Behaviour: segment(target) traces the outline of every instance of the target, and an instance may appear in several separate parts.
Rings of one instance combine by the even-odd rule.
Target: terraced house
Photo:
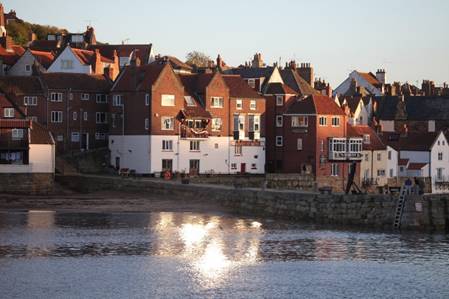
[[[197,74],[176,73],[168,60],[160,59],[148,65],[139,65],[138,60],[134,61],[122,71],[111,90],[112,101],[110,105],[111,117],[109,146],[111,153],[111,164],[118,168],[129,168],[143,174],[158,174],[166,170],[190,173],[263,173],[265,165],[265,150],[264,125],[265,100],[238,76],[226,76],[216,72]]]

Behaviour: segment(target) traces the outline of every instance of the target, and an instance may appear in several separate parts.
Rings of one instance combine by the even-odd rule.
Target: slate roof
[[[264,97],[260,95],[260,94],[253,89],[243,80],[241,76],[237,75],[223,75],[223,77],[227,86],[229,87],[230,97],[239,98],[246,98],[259,99]]]
[[[240,68],[235,68],[227,71],[227,73],[240,75],[241,77],[246,79],[251,78],[263,78],[261,77],[267,78],[270,76],[273,71],[273,67],[256,68],[246,67],[238,67]]]
[[[152,86],[157,79],[164,68],[168,64],[160,63],[150,63],[152,64],[137,66],[129,65],[124,68],[117,78],[111,91],[133,91],[140,90],[138,91],[150,90]]]
[[[287,110],[286,114],[301,114],[324,115],[344,115],[344,113],[340,107],[330,98],[326,96],[322,95],[311,95],[304,99],[300,100],[292,101]]]
[[[36,76],[0,76],[0,90],[7,94],[21,95],[28,94],[43,94],[44,92],[40,79]]]
[[[416,96],[404,97],[407,119],[420,121],[431,120],[449,120],[449,97],[436,97]],[[397,112],[397,105],[401,98],[397,96],[385,96],[383,97],[376,97],[375,100],[378,104],[378,109],[376,112],[376,117],[381,120],[394,120]]]
[[[56,40],[33,40],[29,46],[29,47],[32,50],[43,51],[54,51],[59,49],[60,42]]]
[[[268,85],[267,85],[264,93],[266,94],[279,95],[283,95],[287,94],[296,95],[297,93],[296,91],[291,88],[286,84],[283,84],[278,82],[274,82],[272,83],[268,83]]]
[[[101,92],[108,93],[111,87],[112,83],[110,80],[103,75],[96,75],[77,73],[42,73],[41,76],[42,80],[47,87],[54,90],[63,89],[67,90],[70,89],[74,91]]]
[[[280,72],[281,76],[285,84],[287,84],[291,89],[295,91],[296,94],[303,95],[307,95],[318,94],[320,93],[316,90],[309,84],[299,75],[297,71],[289,68],[287,68],[280,70]]]
[[[400,133],[390,132],[383,132],[380,136],[383,143],[390,146],[398,151],[429,151],[433,144],[440,132],[428,132],[424,133],[416,132],[410,132],[405,135],[401,135]]]

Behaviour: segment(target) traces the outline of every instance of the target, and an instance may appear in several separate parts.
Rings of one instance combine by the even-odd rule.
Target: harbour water
[[[266,219],[250,218],[224,213],[167,212],[141,213],[96,213],[41,211],[2,211],[0,215],[0,298],[187,298],[196,297],[219,298],[393,298],[449,298],[449,236],[411,233],[405,234],[332,230],[312,226]]]

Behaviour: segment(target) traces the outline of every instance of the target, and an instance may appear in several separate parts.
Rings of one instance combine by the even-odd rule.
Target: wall
[[[54,187],[54,173],[0,173],[0,193],[32,195],[33,194],[47,194],[52,192]],[[3,168],[4,165],[0,165],[0,169]]]
[[[32,74],[32,67],[34,63],[35,59],[31,52],[30,51],[26,51],[20,58],[8,71],[8,76],[31,76]],[[28,72],[25,68],[26,64],[30,66],[30,70]]]
[[[115,167],[116,163],[116,157],[120,157],[120,168],[124,168],[135,169],[137,173],[150,173],[150,137],[147,135],[127,135],[123,136],[117,135],[111,135],[109,138],[109,148],[111,153],[110,160],[110,164]]]
[[[47,72],[52,73],[56,72],[73,73],[80,73],[91,74],[92,72],[91,67],[88,65],[83,65],[75,55],[72,51],[70,47],[66,47],[63,51],[53,62],[48,69]],[[73,68],[69,69],[62,69],[61,66],[61,61],[63,60],[71,60],[73,64]]]
[[[438,193],[447,192],[446,190],[435,187],[435,182],[437,179],[437,169],[442,167],[442,181],[449,181],[449,145],[443,133],[440,133],[431,150],[430,176],[432,179],[432,193]],[[438,158],[438,153],[442,153],[443,156],[441,161]]]
[[[58,176],[57,180],[62,184],[79,191],[88,192],[100,190],[118,190],[122,191],[151,193],[169,199],[189,199],[215,201],[240,213],[277,218],[333,225],[352,225],[358,227],[367,227],[391,230],[393,225],[397,199],[389,195],[324,195],[311,192],[283,191],[237,188],[212,185],[184,185],[160,180],[132,179],[113,177],[87,176]],[[449,231],[449,194],[436,196],[410,197],[406,202],[402,222],[402,229],[419,230],[432,230]]]
[[[55,169],[55,146],[48,144],[30,144],[29,157],[30,164],[32,168],[31,172],[36,173],[54,173]]]

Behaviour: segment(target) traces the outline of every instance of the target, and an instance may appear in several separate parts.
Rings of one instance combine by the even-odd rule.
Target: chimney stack
[[[299,69],[298,70],[298,74],[312,87],[314,87],[314,73],[313,68],[310,63],[301,63],[301,65]]]
[[[382,84],[386,84],[386,74],[385,69],[378,69],[376,73],[376,77],[378,81]]]
[[[101,55],[99,49],[95,49],[94,60],[94,73],[97,74],[103,74],[104,70],[103,65],[101,59]]]

